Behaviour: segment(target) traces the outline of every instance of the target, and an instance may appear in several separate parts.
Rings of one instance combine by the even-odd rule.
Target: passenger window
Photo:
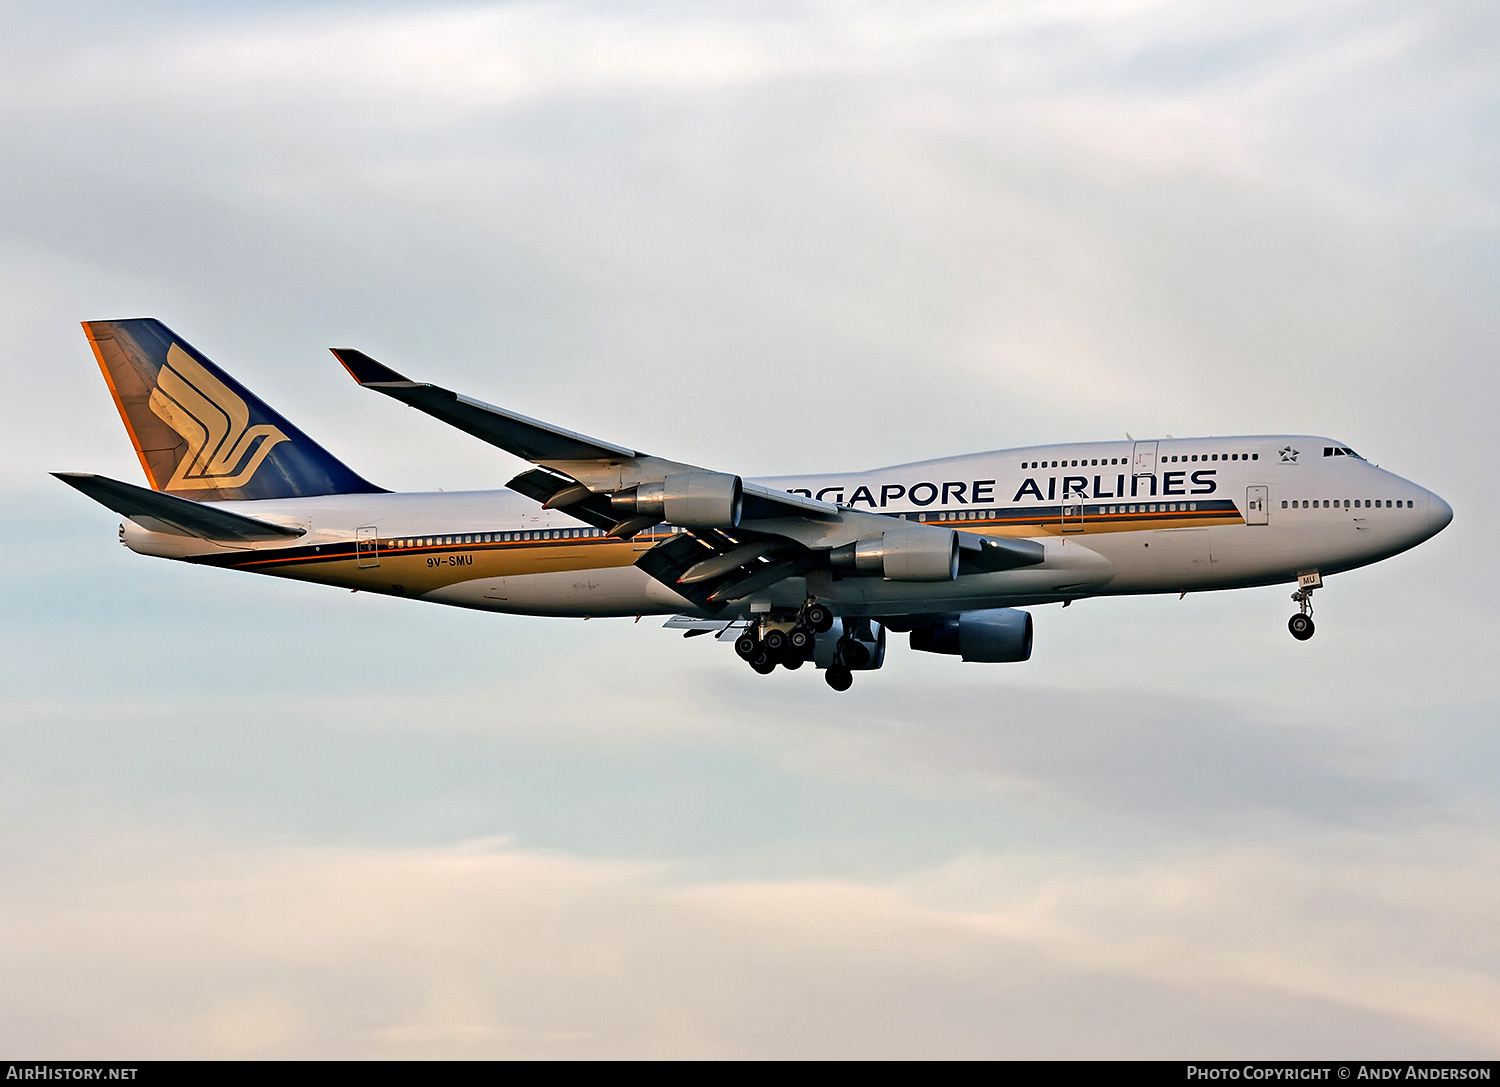
[[[1288,508],[1288,504],[1286,501],[1282,501],[1281,506],[1281,508],[1285,509]]]

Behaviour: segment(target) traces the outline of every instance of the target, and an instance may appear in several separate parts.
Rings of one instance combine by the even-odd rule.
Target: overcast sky
[[[0,1048],[17,1057],[360,1056],[1493,1056],[1500,1045],[1500,591],[1494,475],[1500,302],[1500,14],[1485,3],[1074,3],[6,5],[0,12],[0,309],[5,321],[0,601]],[[1025,666],[967,665],[894,646],[885,667],[836,696],[810,670],[756,677],[726,647],[640,624],[482,615],[132,556],[115,541],[117,518],[45,475],[63,469],[143,479],[77,322],[156,315],[370,479],[393,489],[497,487],[518,469],[514,459],[353,385],[325,348],[353,345],[409,373],[586,433],[743,475],[850,469],[1041,441],[1288,432],[1329,434],[1452,503],[1453,526],[1412,553],[1328,580],[1311,643],[1288,637],[1289,587],[1036,608],[1036,654]]]

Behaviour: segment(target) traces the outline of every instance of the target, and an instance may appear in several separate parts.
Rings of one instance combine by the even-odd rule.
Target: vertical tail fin
[[[153,490],[201,501],[249,500],[382,491],[347,467],[159,321],[146,319],[84,322],[83,327]]]

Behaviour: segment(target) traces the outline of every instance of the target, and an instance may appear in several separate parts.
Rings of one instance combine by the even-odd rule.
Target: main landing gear
[[[741,634],[735,643],[735,651],[758,674],[767,675],[775,671],[778,664],[790,670],[798,669],[805,661],[811,659],[813,640],[811,635],[799,626],[788,630],[778,627],[752,627]]]
[[[742,633],[735,641],[735,651],[757,674],[768,675],[779,665],[788,670],[796,670],[813,658],[816,636],[832,630],[834,618],[830,608],[811,601],[796,613],[781,620],[763,619]],[[852,670],[839,663],[826,670],[826,681],[837,691],[847,690],[852,684]]]
[[[1299,613],[1291,617],[1287,624],[1292,637],[1300,641],[1306,641],[1314,635],[1316,629],[1312,615],[1311,599],[1313,588],[1301,588],[1290,597],[1299,605]]]

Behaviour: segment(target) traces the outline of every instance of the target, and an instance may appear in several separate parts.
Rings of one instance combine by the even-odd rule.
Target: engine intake
[[[830,558],[833,564],[868,574],[878,574],[889,580],[906,581],[941,581],[957,579],[959,564],[959,540],[955,529],[907,523],[884,531],[881,536],[864,539],[833,549]]]
[[[1031,654],[1033,635],[1032,615],[1028,612],[1016,609],[989,609],[969,612],[916,627],[910,632],[910,645],[913,650],[959,656],[966,662],[1002,663],[1027,661]]]
[[[729,474],[704,472],[670,474],[662,482],[646,483],[614,493],[609,501],[613,510],[624,515],[652,517],[670,524],[686,527],[732,528],[739,525],[743,503],[743,489],[740,477]]]

